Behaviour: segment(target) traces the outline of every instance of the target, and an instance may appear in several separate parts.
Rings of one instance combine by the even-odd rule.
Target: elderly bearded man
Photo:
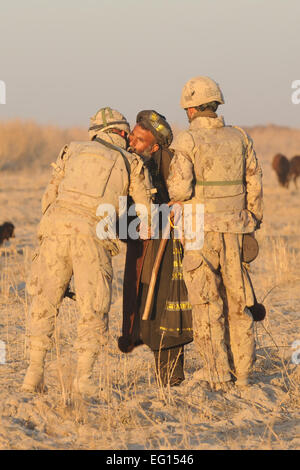
[[[181,258],[181,244],[178,240],[168,239],[158,274],[149,319],[141,320],[144,310],[153,266],[161,239],[144,240],[133,240],[129,238],[127,242],[127,250],[124,281],[123,310],[123,335],[119,339],[119,348],[124,352],[131,352],[137,345],[144,344],[148,345],[154,354],[158,382],[164,386],[168,385],[172,386],[179,385],[184,379],[184,372],[183,368],[184,352],[183,345],[192,341],[191,315],[190,306],[187,301],[187,294],[180,270]],[[140,111],[137,117],[137,123],[129,137],[130,148],[135,152],[143,156],[147,167],[152,177],[152,183],[157,191],[155,195],[155,204],[166,204],[170,201],[166,185],[172,153],[168,149],[173,137],[171,128],[163,116],[152,110]],[[168,302],[172,281],[176,291],[174,302]],[[136,283],[136,291],[130,290],[132,283]]]

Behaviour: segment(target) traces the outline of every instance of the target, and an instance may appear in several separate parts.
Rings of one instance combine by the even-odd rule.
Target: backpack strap
[[[247,147],[248,146],[249,140],[248,141],[248,136],[244,129],[243,129],[238,126],[231,126],[237,129],[241,132],[245,139],[246,143]]]
[[[129,175],[130,175],[130,165],[128,160],[125,154],[126,151],[120,147],[117,146],[111,143],[101,139],[98,137],[97,136],[94,140],[110,149],[117,151],[121,154],[125,163],[125,165]]]

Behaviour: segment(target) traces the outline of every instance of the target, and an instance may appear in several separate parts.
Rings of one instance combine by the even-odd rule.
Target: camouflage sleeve
[[[68,151],[68,147],[69,146],[65,145],[59,154],[58,159],[57,157],[56,163],[52,163],[53,170],[51,178],[43,195],[41,204],[42,208],[42,214],[44,214],[52,203],[55,201],[58,193],[58,188],[60,183],[64,176],[65,159]]]
[[[247,139],[248,143],[246,154],[246,168],[245,177],[247,197],[247,209],[254,215],[258,222],[259,226],[261,222],[263,217],[263,200],[262,177],[262,170],[260,165],[257,159],[255,151],[253,147],[253,142],[251,138],[247,135]]]
[[[148,171],[144,166],[143,161],[140,157],[136,156],[132,161],[130,165],[130,171],[129,196],[131,196],[135,204],[142,204],[147,209],[148,217],[148,221],[152,220],[151,219],[151,204],[154,192],[152,183],[150,175]]]
[[[169,175],[167,181],[168,190],[171,201],[184,201],[189,199],[192,197],[194,184],[194,155],[193,151],[195,146],[192,136],[189,132],[185,131],[180,133],[174,141],[171,147],[175,152],[170,164]]]

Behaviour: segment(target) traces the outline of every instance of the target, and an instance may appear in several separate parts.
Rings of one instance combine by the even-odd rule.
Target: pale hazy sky
[[[6,105],[0,104],[0,121],[17,117],[66,126],[76,125],[88,126],[90,117],[99,107],[110,106],[121,111],[133,123],[137,112],[142,109],[154,109],[166,115],[170,122],[183,126],[187,123],[184,111],[179,106],[181,90],[186,80],[198,75],[209,75],[222,86],[226,104],[218,109],[229,124],[251,125],[272,123],[300,128],[300,106],[292,103],[292,82],[300,78],[300,0],[50,0],[0,0],[0,79],[6,83]]]

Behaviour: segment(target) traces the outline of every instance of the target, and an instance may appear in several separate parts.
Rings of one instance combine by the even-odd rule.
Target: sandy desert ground
[[[25,284],[32,254],[36,243],[35,232],[40,216],[40,200],[51,170],[1,171],[0,176],[0,223],[11,219],[16,227],[16,237],[12,244],[0,252],[0,339],[5,346],[5,358],[0,365],[0,449],[273,449],[300,449],[300,365],[295,364],[298,357],[294,341],[300,341],[300,190],[279,188],[270,164],[273,155],[279,151],[290,157],[300,153],[300,130],[270,126],[250,129],[264,173],[264,190],[265,210],[264,223],[257,235],[260,245],[260,255],[251,265],[252,277],[259,301],[263,301],[267,309],[267,316],[264,322],[256,324],[257,357],[252,378],[253,385],[244,391],[210,392],[201,390],[197,381],[198,359],[193,343],[186,348],[186,380],[180,387],[163,389],[156,382],[151,351],[142,346],[129,355],[121,354],[116,346],[121,329],[121,304],[124,251],[114,259],[113,302],[110,313],[110,349],[99,358],[94,376],[104,386],[105,394],[102,404],[92,405],[73,399],[72,386],[76,358],[72,347],[76,333],[76,304],[71,300],[65,298],[59,315],[53,347],[47,356],[46,373],[47,393],[34,396],[19,391],[27,366],[29,300],[26,293]]]

